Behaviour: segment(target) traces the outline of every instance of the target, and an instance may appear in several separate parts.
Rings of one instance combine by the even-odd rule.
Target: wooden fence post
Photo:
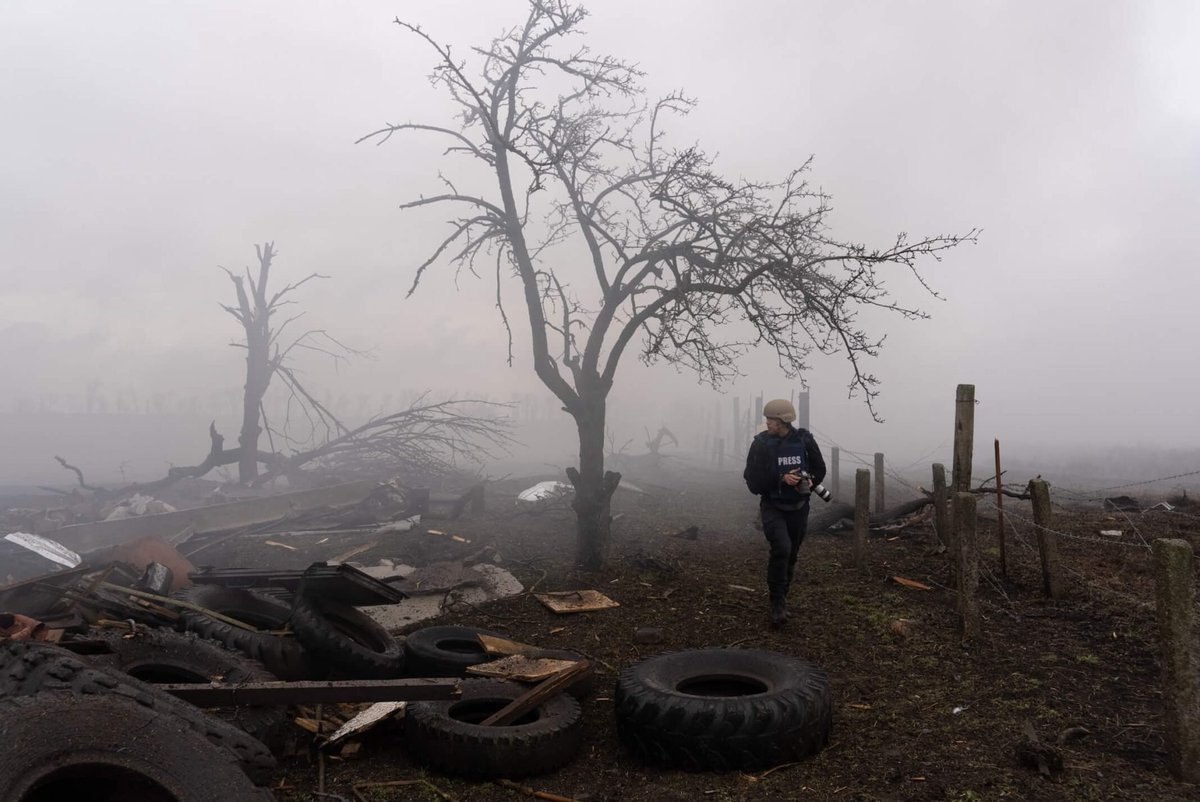
[[[1036,526],[1042,567],[1043,591],[1050,598],[1060,598],[1062,593],[1056,533],[1051,529],[1053,523],[1048,485],[1043,479],[1030,480],[1029,487],[1032,500],[1034,522]]]
[[[718,470],[722,469],[723,465],[725,450],[725,442],[724,438],[720,438],[717,440],[716,461]]]
[[[1179,780],[1193,783],[1200,782],[1200,682],[1193,638],[1193,626],[1195,595],[1193,584],[1193,556],[1191,544],[1181,539],[1157,539],[1153,543],[1157,617],[1163,661],[1163,699],[1166,717],[1166,744],[1170,771]]]
[[[864,468],[856,470],[856,484],[854,516],[854,527],[852,545],[853,560],[856,568],[866,571],[866,540],[868,535],[870,514],[869,508],[870,500],[870,471]]]
[[[974,412],[974,385],[961,384],[957,387],[953,462],[951,480],[954,493],[968,492],[970,488],[973,456]]]
[[[874,455],[875,504],[875,513],[881,513],[885,511],[885,503],[884,494],[885,490],[884,469],[884,454],[877,451]]]
[[[735,396],[732,400],[733,404],[733,426],[731,432],[731,443],[737,442],[741,436],[743,422],[741,412],[740,398]]]
[[[965,642],[979,637],[981,625],[977,594],[979,581],[977,532],[976,499],[972,493],[957,493],[955,506],[956,514],[955,529],[957,533],[958,547],[956,554],[957,570],[958,609],[960,618],[960,631]]]
[[[935,530],[941,543],[948,549],[953,547],[954,541],[949,519],[947,482],[944,465],[935,462],[932,467],[932,478],[934,490],[935,524]]]
[[[1000,575],[1007,576],[1006,540],[1004,527],[1003,498],[1001,475],[1000,441],[997,437],[995,444],[996,505],[997,509],[997,536],[999,545]]]
[[[951,508],[951,525],[957,520],[957,514],[953,507],[957,504],[957,493],[970,491],[970,487],[973,455],[974,385],[958,384],[956,392],[954,441],[950,494]],[[956,537],[952,535],[953,542],[957,543]]]
[[[831,451],[831,458],[829,474],[830,480],[830,488],[834,501],[840,497],[840,449],[834,445]]]

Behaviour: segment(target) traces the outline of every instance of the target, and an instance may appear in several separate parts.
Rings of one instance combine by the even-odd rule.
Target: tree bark
[[[611,498],[620,481],[620,473],[604,470],[604,443],[606,404],[603,399],[583,400],[575,416],[580,444],[580,468],[567,468],[567,475],[575,489],[574,507],[577,518],[577,543],[576,560],[579,565],[590,570],[595,570],[601,567],[607,554],[611,530]]]

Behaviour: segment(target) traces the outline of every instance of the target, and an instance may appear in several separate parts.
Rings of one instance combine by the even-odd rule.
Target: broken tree
[[[431,401],[419,396],[407,408],[377,416],[355,426],[342,420],[301,382],[291,357],[302,352],[317,352],[338,361],[361,353],[346,346],[323,329],[307,329],[292,336],[289,327],[300,319],[300,313],[279,320],[280,310],[295,303],[293,293],[309,281],[326,277],[314,272],[277,290],[271,288],[273,262],[278,253],[272,242],[256,245],[257,273],[247,268],[243,276],[224,268],[234,285],[238,304],[221,306],[241,324],[245,341],[231,344],[247,352],[241,423],[237,448],[226,448],[214,421],[209,428],[209,453],[196,465],[171,467],[163,478],[110,491],[87,485],[82,470],[55,456],[60,465],[76,474],[80,487],[106,497],[153,491],[187,477],[202,477],[215,468],[237,463],[240,484],[262,484],[283,474],[296,480],[302,467],[311,465],[384,475],[405,469],[427,476],[448,473],[459,458],[478,463],[511,443],[506,420],[490,414],[506,405],[472,399]],[[297,437],[290,415],[275,424],[267,419],[264,398],[276,382],[289,394],[287,408],[301,414],[310,429]],[[269,450],[260,448],[263,434],[267,435]]]

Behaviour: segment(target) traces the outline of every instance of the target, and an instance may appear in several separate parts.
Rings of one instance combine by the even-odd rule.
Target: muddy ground
[[[580,758],[555,773],[520,781],[533,789],[582,800],[1052,800],[1195,800],[1200,789],[1173,781],[1167,771],[1148,541],[1167,535],[1200,543],[1200,509],[1109,515],[1094,507],[1055,507],[1067,576],[1064,600],[1043,599],[1029,504],[1008,499],[1008,576],[1000,577],[994,505],[984,498],[979,507],[984,571],[980,592],[984,635],[978,642],[964,647],[957,632],[952,573],[928,522],[871,537],[866,574],[851,565],[849,534],[814,534],[804,544],[791,624],[777,633],[766,622],[765,543],[757,525],[756,502],[734,473],[668,465],[651,473],[626,476],[646,493],[617,491],[611,559],[595,574],[573,569],[574,520],[566,507],[531,513],[515,503],[515,494],[542,476],[496,482],[488,488],[487,510],[452,521],[431,521],[354,557],[366,565],[385,557],[412,563],[465,557],[489,545],[526,587],[542,591],[597,588],[621,604],[615,609],[564,616],[552,613],[527,594],[477,607],[463,607],[437,621],[497,629],[520,641],[585,652],[598,666],[600,690],[583,704],[588,735]],[[615,735],[611,686],[620,667],[662,651],[715,646],[773,649],[807,659],[829,671],[835,708],[832,744],[814,759],[757,775],[692,773],[646,768],[624,750]],[[325,760],[322,797],[319,762],[306,753],[284,761],[276,793],[280,800],[355,799],[514,800],[520,794],[492,783],[463,781],[426,772],[410,761],[396,732],[373,732],[353,758]],[[328,558],[364,539],[358,534],[287,552],[252,540],[208,548],[198,560],[228,567],[269,551],[275,564]],[[1028,725],[1061,753],[1064,769],[1047,778],[1017,758]],[[661,627],[665,640],[650,647],[633,642],[633,632],[643,626]],[[911,589],[892,581],[893,575],[918,580],[932,590]],[[363,786],[424,778],[430,785]],[[425,533],[434,526],[471,543]],[[691,525],[699,528],[696,540],[676,535]],[[897,619],[907,620],[907,635],[893,630]]]

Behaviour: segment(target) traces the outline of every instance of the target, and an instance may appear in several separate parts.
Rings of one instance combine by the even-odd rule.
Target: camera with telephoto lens
[[[811,492],[819,497],[825,502],[830,502],[832,498],[832,492],[820,484],[811,484]],[[798,475],[803,479],[807,479],[811,481],[811,475],[804,471],[797,471]]]

